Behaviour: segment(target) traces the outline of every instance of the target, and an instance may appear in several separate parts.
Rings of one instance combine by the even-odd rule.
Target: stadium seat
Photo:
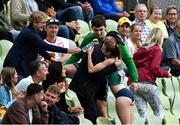
[[[164,125],[178,125],[179,123],[179,118],[171,114],[169,110],[163,110],[163,116],[164,114],[163,118],[162,123]]]
[[[104,117],[98,117],[96,120],[96,124],[99,125],[104,125],[109,124],[114,125],[115,124],[112,120],[107,117],[108,118]]]
[[[73,48],[77,47],[76,43],[73,41],[69,39],[68,40],[69,44],[69,48]]]
[[[4,60],[8,53],[13,44],[13,43],[7,40],[0,40],[0,71],[3,67]]]
[[[178,117],[180,117],[180,110],[179,105],[180,107],[180,100],[179,102],[180,97],[179,88],[179,83],[176,77],[172,77],[172,83],[174,91],[173,95],[174,94],[172,101],[170,110],[172,114]]]
[[[173,88],[172,83],[170,78],[162,78],[162,91],[165,96],[169,97],[173,97]]]
[[[68,106],[73,107],[75,106],[75,103],[72,97],[71,97],[67,94],[65,94],[66,104],[67,102]]]
[[[90,32],[90,29],[88,23],[82,20],[77,20],[77,22],[78,22],[80,26],[80,30],[79,31],[80,35],[82,35],[86,34]]]
[[[89,120],[85,118],[84,119],[84,115],[80,115],[79,117],[80,121],[80,125],[93,125],[93,123]]]
[[[11,22],[11,14],[10,16],[11,9],[10,4],[11,0],[9,0],[5,6],[5,14],[9,23]]]
[[[162,105],[165,110],[169,110],[171,105],[171,104],[172,100],[171,102],[172,98],[170,97],[164,96],[162,92],[160,92],[161,102],[162,100]]]
[[[108,92],[107,108],[107,111],[108,115],[107,113],[109,120],[111,120],[113,123],[120,124],[120,121],[117,115],[115,107],[115,101],[116,101],[114,96],[111,91],[110,89]]]
[[[107,32],[112,31],[117,31],[117,29],[118,23],[115,21],[111,19],[106,19],[106,26],[107,24],[106,30]],[[92,29],[91,20],[89,23],[90,30],[92,31]]]
[[[162,103],[164,109],[169,110],[170,108],[170,102],[172,101],[172,97],[169,97],[167,93],[166,92],[167,87],[166,89],[166,83],[165,79],[161,78],[157,78],[156,82],[158,90],[159,90],[160,95]]]
[[[117,29],[118,23],[116,21],[109,19],[106,20],[107,29],[106,27],[107,32],[113,31],[117,31]]]
[[[134,110],[135,124],[138,125],[144,125],[144,121],[145,122],[143,118],[139,117],[138,111],[136,107],[137,106],[134,106]]]
[[[147,121],[149,125],[156,125],[154,124],[160,125],[162,123],[162,119],[156,116],[155,117],[151,111],[150,113],[148,113],[147,117]]]

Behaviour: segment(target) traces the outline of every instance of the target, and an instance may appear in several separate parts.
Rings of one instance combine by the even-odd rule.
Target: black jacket
[[[76,74],[75,75],[72,80],[69,87],[71,89],[82,96],[84,96],[86,98],[91,97],[95,95],[98,89],[100,84],[105,84],[104,82],[105,80],[105,76],[106,76],[112,73],[117,70],[115,64],[113,64],[107,67],[101,71],[100,71],[96,73],[91,73],[93,74],[88,73],[87,62],[87,52],[83,57],[79,67]],[[97,45],[95,45],[94,50],[92,56],[92,60],[94,65],[105,60],[105,56],[103,54],[101,50],[101,45],[99,44]],[[103,83],[102,82],[103,80]]]
[[[66,113],[62,111],[56,106],[54,105],[55,106],[48,107],[49,115],[48,124],[79,124],[79,120],[78,117],[74,116],[76,115]]]
[[[45,58],[49,60],[50,60],[51,57],[50,56],[46,51],[53,51],[58,52],[67,53],[67,49],[65,48],[55,46],[48,44],[41,39],[38,33],[34,30],[32,26],[31,25],[27,27],[22,31],[21,32],[16,39],[16,40],[12,47],[8,53],[6,57],[4,62],[3,67],[10,66],[15,67],[18,74],[22,75],[23,77],[27,77],[29,74],[29,63],[32,61],[37,59],[38,54],[42,55]]]

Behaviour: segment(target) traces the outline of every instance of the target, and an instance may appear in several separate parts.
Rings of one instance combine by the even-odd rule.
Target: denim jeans
[[[84,17],[84,21],[86,21],[88,23],[91,21],[94,16],[94,13],[92,8],[87,12],[83,12]]]
[[[16,37],[17,39],[18,34],[19,36],[20,31],[14,30],[9,31],[11,32],[13,39],[12,43],[13,42],[14,44]]]
[[[66,38],[70,39],[68,38],[70,38],[69,31],[68,27],[64,25],[60,25],[59,28],[58,34],[56,35]]]
[[[73,7],[69,7],[65,9],[60,9],[58,10],[56,15],[57,19],[60,19],[58,20],[65,22],[63,21],[68,22],[79,19],[82,20],[84,20],[88,22],[92,19],[94,15],[93,10],[94,9],[92,9],[85,13],[80,6],[71,6]]]

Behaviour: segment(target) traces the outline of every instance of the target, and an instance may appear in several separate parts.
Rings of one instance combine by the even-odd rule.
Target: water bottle
[[[93,47],[91,46],[95,46],[94,45],[99,43],[98,40],[99,39],[94,39],[94,40],[85,46],[81,49],[84,53],[87,52],[88,48]]]

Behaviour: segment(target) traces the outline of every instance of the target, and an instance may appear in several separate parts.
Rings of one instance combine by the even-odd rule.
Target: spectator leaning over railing
[[[13,66],[15,67],[18,74],[19,75],[21,75],[21,77],[27,77],[29,74],[29,69],[28,67],[30,62],[37,59],[38,54],[42,55],[45,59],[52,60],[54,59],[45,51],[52,51],[66,53],[70,53],[79,52],[80,50],[80,48],[75,48],[69,49],[55,46],[47,44],[42,40],[37,32],[42,30],[44,25],[46,22],[47,16],[44,12],[38,11],[37,12],[33,12],[30,17],[30,25],[23,30],[19,35],[17,38],[15,43],[10,50],[7,55],[4,62],[3,66]]]

